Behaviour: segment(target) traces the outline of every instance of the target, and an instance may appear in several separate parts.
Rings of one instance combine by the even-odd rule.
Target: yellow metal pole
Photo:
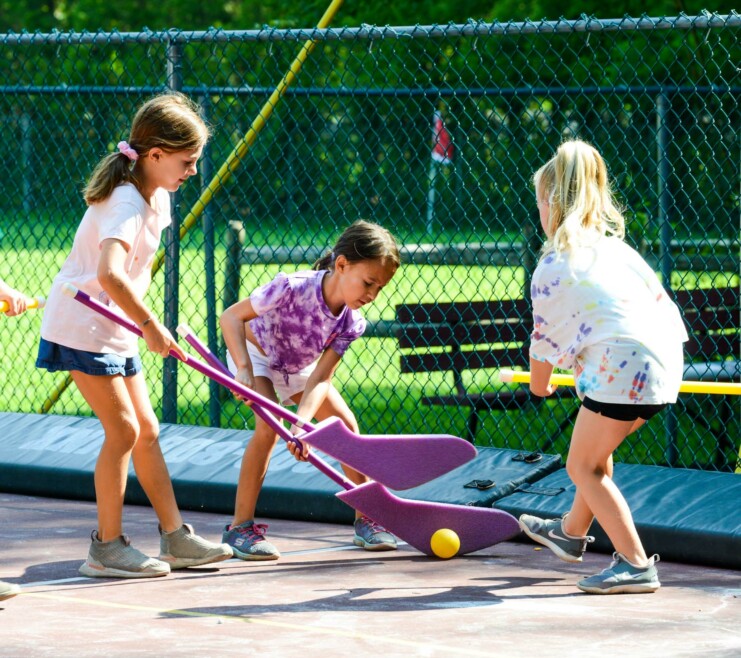
[[[741,383],[721,382],[683,381],[680,386],[680,393],[710,394],[725,395],[741,395]],[[531,373],[526,371],[500,370],[500,378],[501,382],[529,383],[531,378]],[[562,386],[569,386],[573,387],[575,384],[573,375],[565,374],[552,374],[550,380],[551,384]]]
[[[196,201],[181,225],[179,235],[181,240],[195,224],[217,191],[228,181],[264,126],[287,89],[296,79],[304,63],[316,45],[316,40],[308,39],[304,44],[288,70],[251,124],[248,130]],[[64,382],[57,386],[42,407],[40,413],[48,413],[73,380],[68,375]],[[318,29],[327,28],[345,0],[332,0],[317,25]],[[165,260],[165,250],[160,250],[153,264],[152,271],[153,276],[161,269]]]

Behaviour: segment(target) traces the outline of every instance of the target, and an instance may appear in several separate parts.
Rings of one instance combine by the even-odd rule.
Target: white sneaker
[[[106,542],[100,541],[97,531],[93,531],[91,537],[92,541],[86,562],[81,565],[79,572],[86,577],[133,578],[143,578],[164,576],[170,573],[170,567],[167,563],[147,556],[130,545],[129,537],[122,535],[112,541]]]
[[[159,559],[169,564],[170,568],[174,570],[218,562],[231,558],[233,554],[231,547],[225,544],[212,543],[195,534],[191,525],[184,524],[180,528],[170,533],[163,532],[160,528],[161,535]]]

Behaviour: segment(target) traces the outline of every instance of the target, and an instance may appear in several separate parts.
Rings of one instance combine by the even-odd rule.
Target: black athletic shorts
[[[586,396],[581,404],[591,411],[616,420],[623,421],[634,421],[640,418],[647,421],[665,408],[669,406],[668,404],[649,405],[641,404],[622,404],[606,403],[595,401]]]

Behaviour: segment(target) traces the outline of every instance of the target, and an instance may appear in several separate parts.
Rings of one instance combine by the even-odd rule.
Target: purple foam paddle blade
[[[303,441],[343,463],[350,465],[372,479],[396,490],[408,489],[427,482],[450,471],[474,458],[477,452],[473,445],[460,438],[449,435],[356,435],[339,418],[330,418],[315,425],[313,429],[299,438]]]
[[[438,530],[443,528],[453,530],[460,539],[459,555],[477,551],[516,536],[520,531],[517,519],[504,511],[488,508],[406,500],[395,496],[376,482],[369,482],[336,494],[339,498],[355,509],[368,516],[421,552],[427,555],[434,555],[430,545],[431,536]]]

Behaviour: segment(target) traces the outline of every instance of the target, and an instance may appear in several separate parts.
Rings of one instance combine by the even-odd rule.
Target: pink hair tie
[[[135,162],[138,160],[138,154],[126,141],[122,141],[118,143],[117,147],[120,153],[124,154],[130,161]]]

